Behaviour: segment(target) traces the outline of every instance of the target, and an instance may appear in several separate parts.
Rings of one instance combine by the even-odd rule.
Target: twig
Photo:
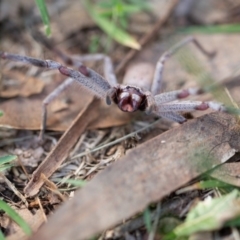
[[[50,190],[60,198],[63,202],[67,200],[64,196],[58,189],[58,187],[43,174],[41,174],[41,177],[45,184],[48,189]]]
[[[8,186],[14,193],[14,194],[20,198],[27,208],[28,208],[28,203],[26,199],[16,188],[7,178],[4,174],[0,173],[0,175],[4,180],[5,182]]]
[[[42,205],[40,200],[39,197],[36,197],[35,199],[37,202],[41,211],[44,221],[45,222],[47,222],[47,218]]]
[[[158,119],[158,120],[152,123],[147,126],[140,129],[136,131],[126,135],[111,142],[95,148],[91,150],[85,151],[72,157],[72,159],[74,159],[87,155],[87,154],[95,152],[104,148],[109,147],[123,141],[124,140],[129,139],[127,138],[133,137],[138,133],[143,131],[151,127],[160,122],[161,119]]]

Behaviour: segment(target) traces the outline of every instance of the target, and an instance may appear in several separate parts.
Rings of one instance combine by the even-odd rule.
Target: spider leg
[[[42,33],[35,30],[31,32],[34,36],[35,34],[35,38],[38,42],[40,40],[41,44],[42,44],[51,51],[52,51],[56,54],[67,64],[73,65],[78,67],[82,65],[81,61],[82,62],[87,61],[96,61],[103,60],[104,62],[104,76],[110,84],[113,87],[117,85],[117,81],[116,76],[114,70],[112,61],[110,57],[104,54],[89,54],[81,56],[77,55],[72,56],[70,57],[57,47],[56,46],[52,40],[50,40],[44,36]]]
[[[226,112],[227,110],[225,106],[223,106],[223,104],[216,102],[212,102],[190,101],[179,101],[181,102],[174,101],[176,102],[162,104],[158,106],[158,108],[157,113],[161,114],[163,112],[169,112],[188,111],[200,110],[203,111],[208,109],[208,108],[218,111]]]
[[[160,93],[162,82],[162,78],[163,68],[166,61],[168,59],[177,51],[181,48],[187,44],[191,42],[205,55],[208,57],[212,57],[216,54],[215,53],[206,51],[202,46],[194,37],[191,36],[187,38],[178,43],[171,48],[162,55],[158,61],[156,67],[154,75],[153,82],[151,89],[151,92],[155,95],[159,93]]]
[[[116,86],[117,84],[117,80],[116,75],[115,75],[112,61],[110,57],[104,54],[87,54],[89,55],[77,56],[73,56],[72,58],[74,65],[78,66],[79,64],[79,62],[90,61],[98,61],[103,60],[104,64],[104,76],[111,86]]]
[[[46,129],[47,115],[47,107],[53,100],[57,98],[62,91],[63,91],[75,81],[73,78],[68,78],[61,84],[52,92],[43,100],[42,107],[42,118],[40,130],[39,139],[42,140]]]
[[[100,98],[106,99],[107,95],[107,92],[111,89],[111,85],[100,75],[94,71],[92,69],[88,68],[80,63],[78,70],[74,70],[63,65],[57,62],[50,60],[42,60],[26,56],[16,55],[18,54],[12,54],[0,51],[0,58],[14,61],[21,62],[48,69],[58,69],[59,72],[64,75],[71,78],[75,79],[83,88],[91,93],[96,96]]]
[[[85,61],[98,61],[103,60],[104,62],[104,76],[106,79],[107,80],[103,79],[106,81],[110,84],[111,88],[106,92],[105,100],[107,104],[107,105],[111,105],[112,98],[115,94],[115,89],[114,87],[118,85],[117,82],[116,76],[114,72],[113,64],[111,58],[104,54],[87,54],[89,55],[78,56],[80,55],[73,56],[71,59],[73,64],[78,67],[78,68],[82,66],[82,62]],[[88,71],[92,72],[93,75],[96,74],[96,72],[91,69],[88,69]],[[92,76],[92,77],[93,79],[94,77]]]
[[[164,118],[169,119],[175,122],[182,123],[186,121],[186,118],[185,118],[181,115],[177,113],[173,112],[162,112],[159,114],[157,114]]]
[[[168,92],[162,93],[154,96],[156,104],[159,105],[164,103],[171,102],[176,100],[185,98],[191,95],[197,95],[202,93],[202,90],[198,88],[189,88],[187,89],[179,90]]]
[[[103,60],[104,62],[104,77],[107,79],[111,86],[116,86],[117,84],[117,80],[115,75],[112,61],[110,57],[104,54],[89,54],[81,56],[77,55],[72,56],[68,56],[67,54],[57,47],[55,43],[40,32],[34,29],[31,29],[31,32],[36,41],[40,42],[42,44],[48,49],[53,52],[57,55],[63,60],[65,64],[69,65],[73,65],[77,67],[80,67],[84,61],[96,61]]]
[[[42,106],[42,119],[40,135],[41,141],[46,128],[47,110],[47,105],[61,93],[65,89],[75,81],[77,81],[85,90],[94,95],[100,98],[107,99],[108,95],[112,88],[110,84],[101,76],[93,70],[86,67],[81,63],[78,64],[78,70],[74,70],[64,66],[57,62],[50,60],[42,60],[26,56],[16,55],[18,54],[12,54],[0,51],[0,58],[24,63],[33,65],[39,67],[50,69],[57,69],[62,74],[69,77],[60,85],[49,95],[44,99]]]

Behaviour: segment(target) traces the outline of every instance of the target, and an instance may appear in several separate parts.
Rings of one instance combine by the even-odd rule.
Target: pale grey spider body
[[[150,91],[142,89],[136,86],[122,85],[118,84],[114,72],[112,63],[110,58],[102,54],[88,55],[81,57],[77,56],[69,58],[68,61],[69,62],[78,68],[78,70],[74,70],[52,60],[43,60],[0,51],[0,58],[31,64],[35,66],[50,69],[58,69],[60,73],[68,77],[67,79],[48,96],[47,96],[43,102],[42,130],[40,135],[42,139],[46,124],[47,111],[46,106],[61,92],[74,81],[77,81],[85,90],[101,99],[105,99],[107,104],[116,103],[121,110],[127,112],[133,112],[138,110],[156,114],[156,115],[181,123],[187,120],[177,112],[183,111],[204,110],[210,108],[219,111],[225,111],[226,109],[221,103],[213,102],[189,101],[177,101],[192,95],[198,94],[199,90],[194,88],[182,90],[160,93],[161,89],[163,67],[166,60],[181,47],[190,42],[194,43],[206,56],[211,56],[193,37],[189,37],[174,46],[162,55],[157,63],[152,84]],[[104,60],[104,72],[106,79],[91,69],[83,65],[81,62],[90,60]]]

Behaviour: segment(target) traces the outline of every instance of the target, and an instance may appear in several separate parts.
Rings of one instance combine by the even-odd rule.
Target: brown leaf
[[[47,240],[78,239],[87,239],[98,233],[107,229],[143,210],[149,204],[159,200],[168,194],[202,173],[224,162],[236,152],[240,150],[240,132],[236,118],[230,115],[222,113],[213,113],[190,121],[180,126],[170,130],[144,143],[131,151],[119,161],[104,170],[99,174],[83,188],[76,193],[74,198],[67,202],[61,207],[57,211],[41,229],[29,239]]]
[[[35,94],[41,93],[44,87],[44,82],[39,79],[32,77],[27,76],[19,72],[9,71],[3,71],[3,73],[8,80],[6,80],[7,84],[10,80],[11,81],[11,85],[7,85],[7,88],[2,90],[0,94],[2,98],[9,98],[18,96],[27,97],[28,97]]]

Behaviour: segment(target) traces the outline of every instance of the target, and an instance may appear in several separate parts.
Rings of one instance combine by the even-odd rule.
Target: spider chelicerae
[[[192,88],[161,93],[162,78],[162,74],[165,61],[180,48],[188,43],[192,42],[197,48],[207,56],[211,57],[213,54],[206,51],[195,38],[189,37],[175,45],[163,54],[157,62],[152,85],[150,90],[146,90],[136,86],[118,84],[115,76],[112,62],[110,58],[103,54],[98,54],[86,55],[81,57],[77,56],[68,57],[66,61],[78,69],[74,70],[55,61],[49,60],[42,60],[26,56],[23,56],[0,51],[0,58],[14,61],[21,62],[48,69],[57,69],[62,74],[68,77],[65,81],[54,90],[50,95],[46,97],[43,103],[42,123],[40,137],[41,139],[46,126],[47,110],[47,105],[66,88],[76,80],[85,90],[99,98],[104,99],[109,106],[113,102],[118,105],[119,109],[125,112],[134,112],[138,110],[150,113],[181,123],[185,122],[187,120],[178,112],[182,111],[205,110],[209,108],[218,111],[226,111],[226,108],[220,103],[209,101],[210,102],[194,101],[179,101],[179,99],[183,99],[191,95],[195,95],[200,93],[200,89]],[[98,73],[82,64],[82,62],[90,60],[104,60],[104,77],[98,74]]]

